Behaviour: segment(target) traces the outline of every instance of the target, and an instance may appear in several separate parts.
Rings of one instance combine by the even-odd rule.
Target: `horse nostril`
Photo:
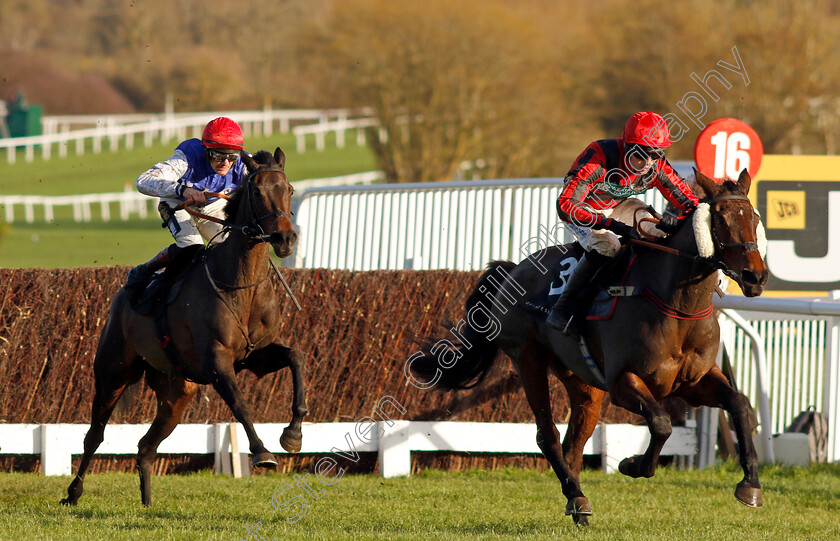
[[[744,270],[741,274],[741,278],[744,284],[751,285],[756,285],[760,283],[760,281],[756,273],[752,271],[748,270]]]

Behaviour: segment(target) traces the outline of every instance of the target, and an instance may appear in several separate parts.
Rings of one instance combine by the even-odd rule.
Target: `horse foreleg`
[[[601,405],[605,392],[601,390],[586,384],[570,372],[558,374],[566,389],[569,400],[571,411],[567,430],[563,443],[563,451],[564,457],[572,472],[579,478],[583,459],[583,450],[586,443],[592,435],[600,416]]]
[[[548,372],[544,359],[549,356],[536,345],[527,345],[517,360],[517,364],[523,387],[530,407],[535,417],[537,428],[537,443],[561,483],[563,495],[567,497],[566,515],[571,515],[576,524],[588,525],[588,516],[592,514],[590,503],[581,490],[578,476],[570,467],[564,457],[559,432],[554,422],[548,383]]]
[[[652,477],[655,472],[661,450],[670,435],[672,430],[670,417],[654,398],[645,383],[635,374],[625,371],[618,379],[610,392],[611,399],[613,403],[644,417],[650,432],[650,442],[645,454],[623,459],[619,465],[619,472],[634,478],[643,477]]]
[[[249,442],[249,448],[252,455],[252,465],[259,467],[276,467],[277,461],[273,454],[268,451],[256,433],[252,420],[253,416],[251,410],[243,399],[242,394],[235,380],[232,359],[226,363],[220,359],[215,365],[214,378],[212,382],[213,386],[228,406],[236,419],[243,427]]]
[[[301,352],[285,346],[278,341],[261,349],[255,351],[240,363],[238,363],[239,369],[248,369],[259,377],[275,372],[287,366],[291,369],[293,386],[292,419],[289,425],[284,429],[279,442],[288,453],[296,453],[300,451],[302,443],[302,436],[301,427],[303,419],[308,412],[306,404],[306,391],[304,379],[305,358]]]
[[[189,402],[198,390],[198,385],[177,376],[171,376],[149,369],[146,380],[155,393],[157,400],[157,412],[149,430],[141,439],[138,444],[138,452],[136,466],[140,479],[141,501],[144,506],[152,506],[151,489],[152,466],[157,455],[157,448],[164,439],[169,436],[182,417],[185,409]]]
[[[301,427],[303,419],[308,412],[306,401],[306,392],[304,378],[305,358],[301,352],[284,347],[289,360],[289,366],[292,373],[293,385],[292,419],[290,423],[284,430],[280,439],[280,443],[285,450],[291,453],[296,453],[300,451],[302,444],[302,436]]]
[[[701,406],[720,407],[727,411],[733,420],[735,430],[739,445],[739,460],[744,472],[744,478],[736,487],[735,496],[738,501],[750,507],[758,508],[763,506],[762,491],[758,476],[758,458],[752,437],[751,406],[745,395],[735,390],[719,368],[715,366],[702,378],[696,383],[690,386],[683,386],[674,394],[685,399],[693,406]]]

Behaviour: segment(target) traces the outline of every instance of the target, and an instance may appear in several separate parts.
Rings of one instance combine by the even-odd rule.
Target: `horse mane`
[[[237,214],[240,205],[244,198],[245,188],[249,182],[245,182],[236,189],[232,193],[225,208],[225,216],[227,220],[233,219]],[[252,171],[249,170],[249,176],[257,171],[274,168],[279,168],[279,164],[275,160],[273,155],[269,152],[264,150],[260,150],[255,154],[252,157],[258,166],[256,170]]]

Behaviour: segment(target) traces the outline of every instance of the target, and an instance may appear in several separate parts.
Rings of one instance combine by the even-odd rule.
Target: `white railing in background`
[[[356,144],[362,146],[366,144],[365,128],[380,126],[378,120],[374,118],[367,118],[349,119],[345,118],[340,120],[297,126],[293,128],[292,132],[296,139],[296,148],[299,154],[306,151],[306,135],[315,135],[316,151],[323,151],[326,147],[326,135],[331,132],[335,134],[337,148],[345,148],[345,132],[351,130],[356,130]],[[381,127],[378,132],[379,140],[387,141],[387,132]]]
[[[77,115],[46,117],[42,119],[43,135],[0,139],[0,149],[6,149],[8,163],[16,163],[18,148],[23,148],[25,160],[31,162],[35,156],[35,148],[39,147],[43,159],[50,159],[55,145],[61,158],[67,156],[71,142],[77,155],[83,154],[88,145],[92,152],[101,153],[105,147],[102,142],[108,140],[107,150],[114,151],[123,148],[133,148],[137,137],[142,136],[143,144],[148,147],[156,140],[165,143],[173,139],[182,139],[199,136],[208,121],[219,116],[227,116],[239,122],[247,136],[268,136],[278,130],[282,133],[289,133],[292,123],[312,124],[317,127],[310,133],[323,134],[334,131],[343,143],[344,130],[339,127],[359,120],[350,120],[349,116],[356,116],[368,123],[372,113],[371,109],[277,110],[267,108],[260,111],[226,111],[164,114],[156,115]]]
[[[28,223],[34,223],[36,219],[51,223],[54,219],[56,208],[65,207],[72,208],[74,222],[90,222],[93,217],[93,209],[98,208],[101,221],[110,221],[112,205],[117,205],[118,209],[117,215],[122,221],[129,220],[134,215],[140,218],[146,218],[150,208],[154,213],[157,205],[158,198],[152,198],[132,190],[121,192],[111,193],[56,196],[44,196],[18,195],[0,196],[0,207],[4,207],[4,218],[7,223],[13,223],[15,219],[15,206],[23,207],[23,219]],[[40,208],[40,212],[35,211]]]
[[[295,217],[301,238],[296,246],[295,266],[312,268],[321,267],[352,270],[409,269],[421,270],[434,269],[480,270],[493,258],[520,261],[529,254],[556,242],[567,242],[572,239],[558,223],[555,202],[562,183],[561,178],[525,179],[395,184],[384,184],[361,187],[315,188],[304,193]],[[648,191],[643,200],[661,211],[664,207],[664,198],[658,192]]]
[[[769,424],[769,434],[781,434],[798,414],[812,406],[826,415],[828,422],[828,461],[840,461],[840,305],[835,292],[834,296],[802,299],[765,297],[747,298],[737,295],[728,295],[722,299],[715,297],[715,306],[723,310],[729,321],[721,320],[721,342],[728,354],[740,390],[745,393],[754,405],[758,404],[763,434]],[[760,337],[759,347],[763,363],[752,347],[750,334]],[[754,332],[744,328],[745,323],[751,325]],[[762,397],[763,389],[767,390],[768,396]]]
[[[346,459],[349,453],[378,452],[380,475],[387,478],[411,475],[410,458],[412,451],[445,451],[485,453],[541,454],[536,442],[536,425],[532,423],[492,423],[386,420],[376,423],[378,430],[367,427],[369,436],[363,440],[358,436],[357,423],[304,423],[302,454],[329,454],[338,459]],[[0,454],[40,454],[42,474],[47,475],[72,475],[71,457],[83,453],[83,438],[89,428],[88,424],[0,424]],[[231,424],[180,424],[161,444],[157,452],[164,454],[214,454],[217,472],[224,471],[236,454],[247,460],[248,440],[241,425]],[[604,469],[610,473],[616,472],[618,464],[623,458],[643,452],[649,440],[647,427],[625,424],[600,424],[584,448],[585,455],[602,455]],[[103,441],[96,454],[136,455],[138,441],[149,430],[150,424],[112,424],[106,426]],[[694,428],[676,427],[661,454],[668,456],[694,456],[697,443]],[[257,423],[255,429],[271,453],[286,454],[278,442],[285,424]],[[243,460],[232,468],[248,472],[247,462]],[[561,434],[565,433],[566,425],[558,425]],[[237,442],[239,448],[231,448],[231,440]],[[232,439],[230,429],[237,427]]]
[[[0,205],[3,209],[4,220],[8,223],[13,223],[16,219],[16,207],[22,208],[24,222],[33,223],[37,220],[53,221],[56,207],[72,207],[74,222],[90,222],[94,216],[94,210],[98,208],[101,220],[108,221],[112,218],[112,204],[118,207],[117,217],[123,221],[131,219],[135,214],[140,218],[145,218],[150,210],[154,213],[159,198],[146,196],[132,189],[123,192],[58,196],[12,195],[0,196]],[[368,184],[382,180],[384,174],[379,171],[368,172],[325,178],[308,179],[294,182],[296,199],[307,190],[316,187]]]

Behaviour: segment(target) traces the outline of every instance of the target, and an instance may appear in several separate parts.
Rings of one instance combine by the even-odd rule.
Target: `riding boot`
[[[141,289],[146,287],[154,272],[167,266],[170,262],[172,258],[180,249],[175,243],[162,250],[148,261],[133,268],[128,272],[125,289]]]
[[[548,315],[546,322],[549,326],[562,331],[567,335],[576,337],[580,335],[580,317],[578,313],[584,306],[580,306],[589,293],[592,279],[599,268],[610,258],[593,250],[587,252],[579,261],[565,286],[563,291]]]

